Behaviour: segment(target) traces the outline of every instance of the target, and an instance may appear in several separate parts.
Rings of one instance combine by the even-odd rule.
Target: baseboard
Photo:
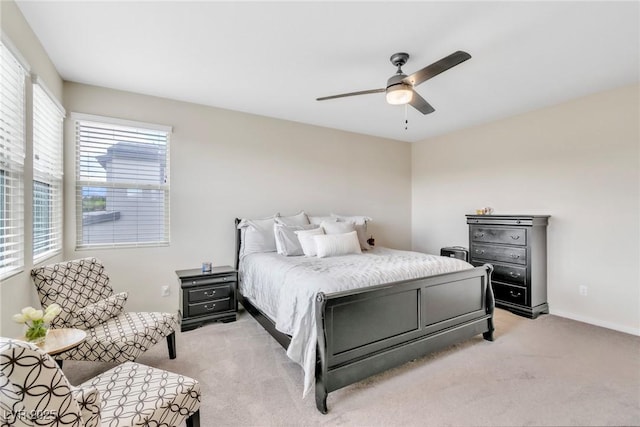
[[[631,334],[636,336],[640,336],[640,328],[635,328],[624,326],[617,324],[597,319],[590,318],[585,316],[577,315],[573,313],[555,310],[550,310],[550,314],[594,325],[614,330],[625,333]]]

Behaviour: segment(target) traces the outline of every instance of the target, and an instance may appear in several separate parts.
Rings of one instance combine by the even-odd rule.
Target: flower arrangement
[[[37,310],[32,307],[26,307],[21,310],[21,313],[15,314],[12,319],[18,323],[24,323],[28,328],[25,334],[25,336],[29,342],[38,343],[44,341],[48,331],[48,325],[62,310],[58,304],[52,304],[44,310]]]

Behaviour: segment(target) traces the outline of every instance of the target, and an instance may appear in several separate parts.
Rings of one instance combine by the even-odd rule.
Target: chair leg
[[[200,427],[200,419],[199,410],[198,410],[187,419],[186,422],[187,427]]]
[[[175,335],[175,331],[174,331],[165,338],[167,338],[167,342],[169,354],[170,359],[175,359],[176,357],[176,346]]]

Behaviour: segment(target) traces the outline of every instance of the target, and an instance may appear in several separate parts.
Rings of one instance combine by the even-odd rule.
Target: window
[[[33,215],[33,260],[37,262],[61,252],[62,248],[63,207],[62,198],[63,157],[63,128],[64,110],[47,93],[42,85],[38,81],[38,77],[34,76],[35,82],[33,86]]]
[[[138,123],[80,114],[75,114],[76,122],[76,174],[77,248],[91,247],[154,246],[169,244],[169,141],[171,127]]]
[[[23,194],[25,143],[24,137],[25,131],[25,84],[26,70],[9,50],[4,43],[0,43],[0,279],[22,270],[24,263],[24,198]]]

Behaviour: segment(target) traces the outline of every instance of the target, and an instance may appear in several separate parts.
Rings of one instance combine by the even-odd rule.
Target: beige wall
[[[284,215],[296,213],[302,209],[313,214],[344,213],[370,216],[374,219],[371,229],[378,243],[393,247],[409,249],[411,244],[410,217],[411,195],[411,149],[408,143],[372,137],[181,102],[72,83],[64,83],[66,111],[101,115],[173,126],[171,138],[171,245],[167,247],[139,249],[75,250],[75,210],[73,197],[67,197],[65,203],[65,254],[67,258],[97,256],[105,263],[117,290],[130,290],[128,306],[134,309],[177,310],[178,304],[176,269],[197,268],[204,261],[213,261],[215,265],[233,264],[235,243],[234,220],[235,216],[262,217],[279,212]],[[75,141],[72,121],[67,119],[65,150],[65,188],[67,196],[74,194]],[[161,285],[171,285],[171,297],[160,298]]]
[[[26,22],[20,11],[14,2],[2,0],[0,4],[0,28],[9,41],[19,52],[30,68],[30,72],[38,75],[52,94],[62,104],[62,93],[63,83],[54,66],[35,35]],[[34,265],[31,258],[32,248],[32,233],[31,229],[32,205],[28,201],[25,205],[25,267],[23,272],[6,279],[0,280],[0,336],[19,336],[23,327],[11,321],[11,315],[19,311],[23,307],[29,305],[35,306],[39,305],[35,290],[28,273]],[[25,201],[31,200],[32,174],[30,170],[32,163],[31,117],[29,100],[27,105],[26,130],[25,187]],[[61,255],[44,261],[46,263],[61,260]],[[27,86],[27,99],[30,99],[31,89]]]
[[[412,245],[415,250],[437,252],[440,247],[458,244],[468,246],[468,232],[464,215],[490,205],[498,213],[551,214],[548,232],[548,297],[551,313],[640,335],[640,184],[639,152],[640,136],[639,85],[633,85],[578,99],[559,105],[420,142],[412,145]],[[588,286],[588,296],[579,296],[579,285]]]

